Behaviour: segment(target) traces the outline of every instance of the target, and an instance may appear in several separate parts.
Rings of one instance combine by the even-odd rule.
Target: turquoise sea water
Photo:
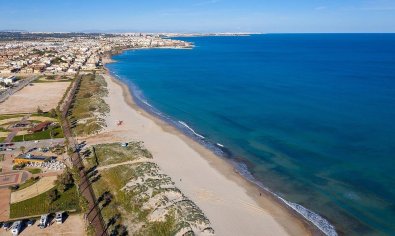
[[[197,134],[194,138],[219,149],[222,144],[231,154],[231,158],[246,165],[250,173],[265,186],[288,201],[299,204],[317,213],[329,221],[339,234],[354,235],[395,235],[395,34],[276,34],[245,37],[207,37],[183,38],[197,45],[191,50],[154,49],[127,51],[113,58],[118,62],[108,65],[109,69],[133,89],[145,108],[159,112],[175,125],[194,135],[188,126]]]

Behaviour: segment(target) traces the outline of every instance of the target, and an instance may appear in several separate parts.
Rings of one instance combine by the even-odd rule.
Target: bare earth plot
[[[62,97],[70,83],[68,82],[55,82],[53,83],[34,83],[33,86],[28,85],[24,88],[16,93],[10,96],[7,100],[0,104],[0,114],[30,113],[36,112],[38,106],[44,111],[48,111],[51,109],[56,107],[59,101]]]

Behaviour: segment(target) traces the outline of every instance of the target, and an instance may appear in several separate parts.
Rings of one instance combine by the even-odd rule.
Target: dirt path
[[[127,165],[131,164],[147,162],[152,162],[152,159],[138,159],[140,160],[136,160],[128,161],[120,163],[112,164],[104,166],[98,167],[97,170],[103,170],[119,166],[123,165]]]
[[[57,178],[57,176],[51,176],[49,177],[45,177],[41,178],[38,182],[28,187],[21,190],[17,191],[11,193],[11,203],[14,203],[29,199],[39,195],[49,190],[53,187],[55,186],[54,182]]]

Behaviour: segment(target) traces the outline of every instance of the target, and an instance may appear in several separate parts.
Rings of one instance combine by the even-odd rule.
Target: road
[[[33,76],[33,77],[21,80],[19,80],[19,82],[17,86],[10,88],[9,88],[5,91],[0,93],[0,103],[3,102],[9,97],[13,94],[25,87],[25,86],[29,84],[38,78],[38,76]]]
[[[15,145],[9,147],[15,150],[5,151],[0,151],[0,154],[12,154],[19,153],[20,151],[20,147],[23,146],[24,146],[26,151],[28,151],[34,148],[41,148],[59,145],[63,145],[65,140],[64,138],[60,138],[56,139],[51,139],[32,141],[14,142],[13,144]]]

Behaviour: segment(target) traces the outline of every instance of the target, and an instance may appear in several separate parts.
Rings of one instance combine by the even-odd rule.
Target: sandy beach
[[[106,118],[107,127],[99,134],[85,139],[90,144],[119,141],[143,141],[146,148],[153,154],[154,160],[166,174],[172,178],[178,188],[201,208],[211,222],[216,235],[310,235],[314,234],[309,225],[266,193],[262,191],[236,173],[232,165],[184,135],[173,127],[144,111],[134,103],[128,88],[115,79],[108,75],[104,75],[108,85],[109,96],[105,99],[110,108],[110,112]],[[121,126],[116,125],[119,120],[124,121]]]

